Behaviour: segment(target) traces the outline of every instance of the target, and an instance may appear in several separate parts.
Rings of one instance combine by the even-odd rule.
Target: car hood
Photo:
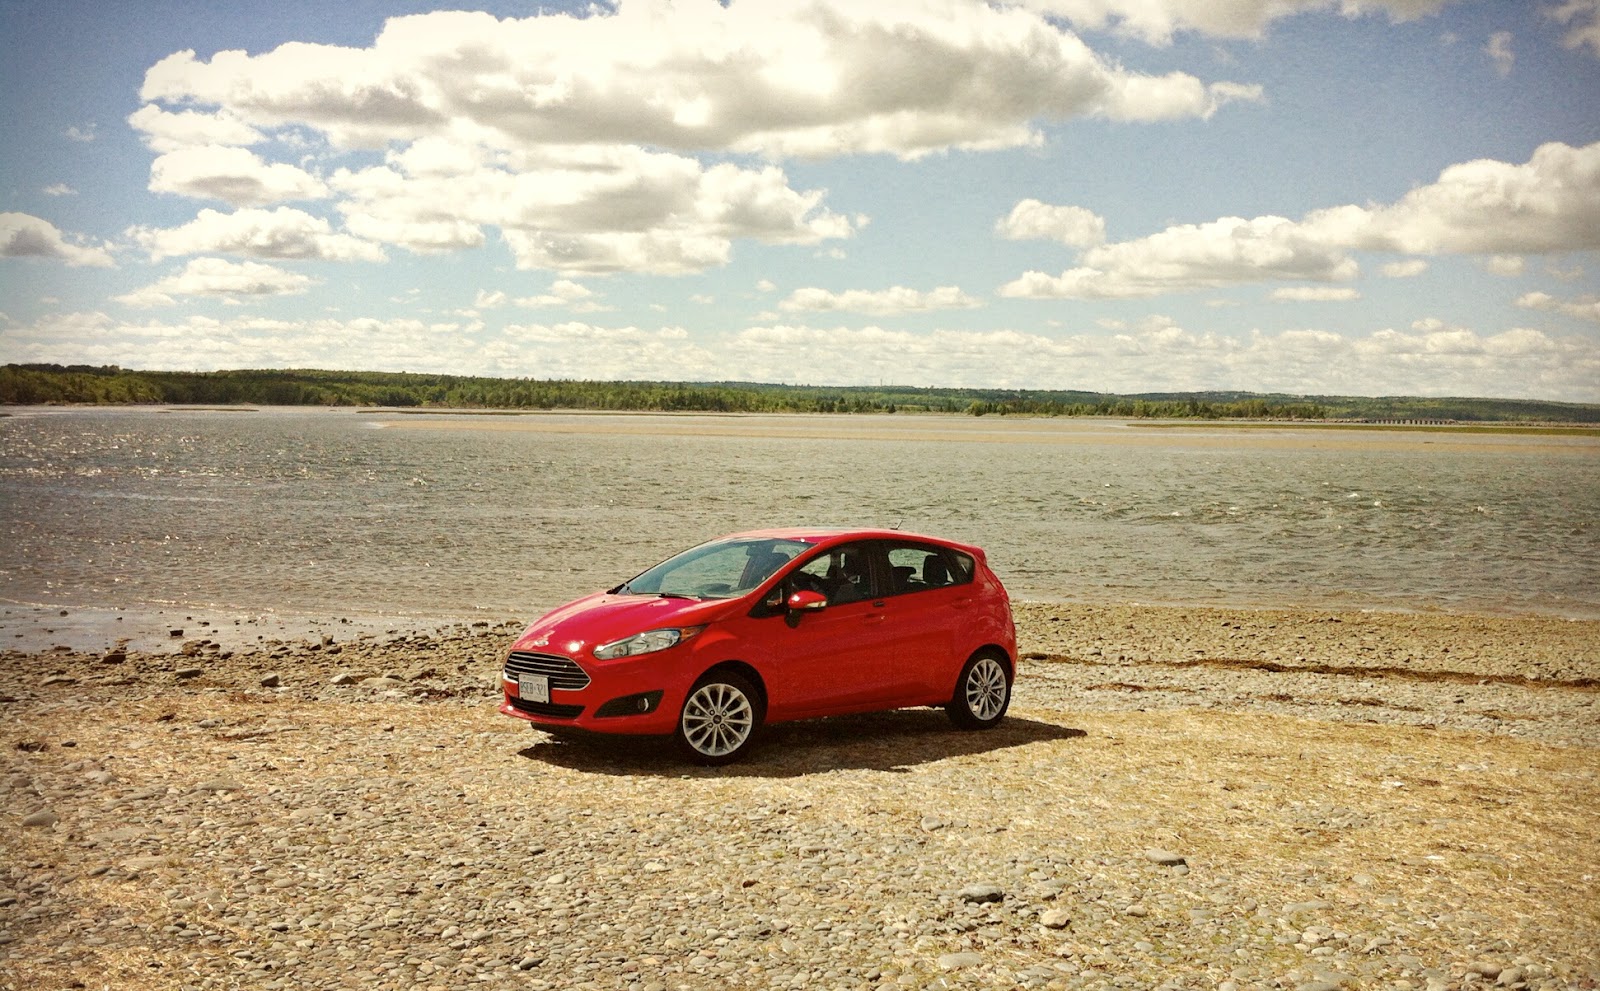
[[[737,600],[697,600],[633,594],[617,595],[601,592],[579,599],[557,608],[530,625],[512,646],[512,650],[560,653],[574,656],[593,647],[649,630],[707,624],[726,613]]]

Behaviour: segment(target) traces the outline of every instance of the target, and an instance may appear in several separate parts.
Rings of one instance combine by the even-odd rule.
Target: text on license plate
[[[518,679],[518,693],[520,698],[525,701],[548,703],[550,701],[548,676],[541,675],[519,674]]]

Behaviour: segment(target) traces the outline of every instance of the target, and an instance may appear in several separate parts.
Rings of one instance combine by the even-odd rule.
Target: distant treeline
[[[127,370],[115,366],[0,365],[0,402],[18,404],[314,405],[533,410],[574,409],[608,411],[870,413],[923,412],[977,415],[1102,416],[1125,418],[1203,418],[1383,420],[1420,419],[1490,422],[1522,421],[1600,423],[1600,405],[1473,399],[1306,397],[1235,392],[1120,395],[1075,391],[919,388],[911,387],[821,387],[732,382],[635,382],[516,379],[400,373],[309,370],[238,370],[201,373]]]

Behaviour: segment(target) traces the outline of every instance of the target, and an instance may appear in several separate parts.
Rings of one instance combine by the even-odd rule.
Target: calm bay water
[[[893,525],[981,544],[1016,599],[1480,611],[1600,617],[1600,438],[1149,425],[1096,421],[942,417],[748,417],[561,414],[486,416],[343,410],[22,409],[0,420],[0,599],[15,607],[144,611],[163,608],[333,616],[529,618],[557,602],[615,582],[685,546],[730,530],[792,523]]]

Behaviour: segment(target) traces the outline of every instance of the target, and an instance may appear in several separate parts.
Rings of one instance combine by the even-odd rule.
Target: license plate
[[[518,692],[521,699],[527,701],[546,703],[550,701],[548,676],[525,674],[519,674],[518,679]]]

